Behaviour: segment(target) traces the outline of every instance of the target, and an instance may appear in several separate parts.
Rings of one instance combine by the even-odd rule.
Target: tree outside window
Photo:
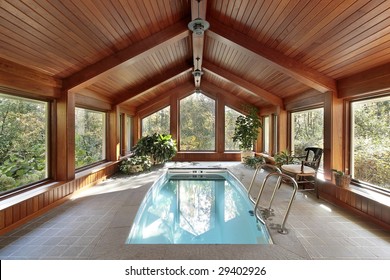
[[[385,189],[390,190],[390,96],[380,98],[353,102],[351,103],[352,119],[352,133],[351,137],[352,143],[352,155],[351,164],[352,162],[351,174],[354,179],[374,185]]]
[[[298,155],[304,155],[305,153],[304,149],[307,147],[318,147],[323,148],[324,119],[323,112],[323,108],[317,108],[319,109],[305,110],[306,111],[295,112],[291,114],[292,122],[292,150],[293,154]]]
[[[0,192],[8,191],[19,187],[39,181],[48,177],[48,115],[48,103],[29,99],[13,97],[4,94],[0,94]]]
[[[180,101],[180,150],[183,151],[187,150],[190,151],[215,151],[215,101],[212,99],[201,93],[194,93]]]
[[[163,134],[170,134],[170,106],[168,106],[142,119],[141,123],[142,131],[142,136],[153,135],[154,133]]]
[[[234,143],[232,138],[234,134],[235,127],[235,123],[238,116],[243,115],[237,111],[227,106],[225,106],[225,150],[228,151],[239,151],[239,144],[238,142]]]
[[[80,108],[76,108],[75,113],[76,113],[75,122],[75,151],[76,163],[75,161],[76,168],[84,167],[91,164],[96,163],[105,159],[105,113],[101,112],[84,109]]]

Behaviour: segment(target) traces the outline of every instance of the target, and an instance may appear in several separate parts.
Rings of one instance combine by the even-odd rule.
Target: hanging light
[[[200,36],[204,34],[204,30],[205,32],[210,26],[210,25],[207,21],[200,18],[199,4],[201,0],[197,0],[198,4],[198,17],[189,23],[188,26],[189,30],[191,30],[195,35]]]
[[[199,57],[196,58],[197,62],[197,67],[192,73],[193,76],[199,80],[199,78],[203,75],[203,71],[200,70],[198,66],[198,63],[200,59]]]

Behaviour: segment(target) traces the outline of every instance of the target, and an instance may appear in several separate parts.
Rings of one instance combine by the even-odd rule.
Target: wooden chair
[[[305,147],[306,155],[299,157],[293,157],[301,160],[299,164],[285,164],[281,166],[282,173],[289,175],[295,179],[299,186],[303,186],[303,190],[309,191],[310,190],[315,190],[317,198],[319,198],[318,190],[316,184],[316,178],[318,169],[320,165],[321,158],[323,153],[323,149],[316,147]],[[312,188],[308,189],[305,187],[308,185],[312,185]]]

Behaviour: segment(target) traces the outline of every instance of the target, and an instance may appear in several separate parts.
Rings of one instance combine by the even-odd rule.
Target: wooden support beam
[[[337,97],[336,93],[329,92],[325,94],[324,115],[324,153],[323,158],[325,178],[329,180],[331,179],[331,169],[343,170],[343,154],[344,156],[343,148],[345,137],[343,137],[344,133],[343,124],[343,100],[338,98]]]
[[[197,35],[193,33],[192,36],[193,61],[194,70],[202,70],[203,55],[204,43],[204,34],[200,35]],[[205,20],[206,18],[207,0],[191,0],[191,19],[194,20],[198,18]],[[200,87],[201,80],[201,76],[194,76],[194,83],[196,88]]]
[[[207,35],[214,39],[233,46],[242,51],[256,55],[260,59],[277,69],[281,72],[299,81],[304,84],[321,92],[333,91],[337,93],[336,81],[309,67],[277,51],[262,45],[258,42],[247,36],[229,27],[222,24],[215,20],[210,20],[210,30]]]
[[[60,91],[62,84],[61,80],[57,79],[45,74],[21,65],[12,62],[4,59],[0,59],[0,86],[5,88],[15,90],[15,94],[16,93],[20,95],[20,91],[25,92],[37,97],[43,97],[56,98],[60,96]]]
[[[363,97],[390,91],[390,63],[385,64],[351,76],[347,78],[342,79],[338,81],[338,97],[342,98]]]
[[[84,88],[92,84],[99,79],[111,73],[120,67],[124,67],[144,58],[165,46],[169,45],[182,39],[189,36],[189,31],[187,27],[188,19],[179,22],[153,35],[126,48],[87,67],[67,78],[63,80],[63,89],[65,90],[76,91],[82,88]]]
[[[55,145],[56,155],[54,159],[56,162],[56,180],[61,181],[66,181],[74,179],[75,173],[75,94],[70,92],[66,93],[63,93],[56,103],[56,138]]]
[[[262,99],[272,104],[277,106],[284,107],[283,100],[279,97],[263,89],[262,88],[235,75],[229,71],[223,69],[205,60],[203,64],[206,70],[219,77],[231,83],[233,83],[249,93],[256,95]]]

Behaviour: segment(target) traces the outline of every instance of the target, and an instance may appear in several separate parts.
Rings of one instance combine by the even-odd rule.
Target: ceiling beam
[[[201,35],[197,35],[193,32],[192,37],[193,60],[194,70],[202,70],[203,53],[204,45],[204,33]],[[194,20],[198,18],[205,20],[206,16],[207,0],[191,0],[191,19]],[[194,76],[195,88],[200,88],[201,76]]]
[[[252,83],[245,80],[238,76],[237,76],[229,71],[223,69],[205,60],[203,64],[206,70],[219,77],[225,80],[238,86],[245,91],[251,94],[253,94],[270,103],[277,106],[284,107],[283,100],[279,97],[271,93]]]
[[[265,46],[259,42],[248,36],[218,22],[218,21],[210,19],[211,30],[208,31],[208,36],[214,39],[235,47],[240,49],[240,50],[254,54],[266,63],[273,66],[281,72],[291,77],[312,88],[324,93],[330,91],[337,92],[337,86],[335,80],[289,57],[279,52]]]
[[[93,64],[88,66],[80,71],[68,77],[63,80],[63,90],[68,91],[77,92],[79,89],[87,87],[103,77],[107,76],[120,67],[126,66],[132,64],[141,59],[142,59],[164,47],[185,38],[189,36],[189,31],[187,27],[188,19],[187,20],[183,20],[159,32],[152,35],[141,41],[137,42],[126,48]]]
[[[129,89],[117,94],[120,97],[114,101],[114,105],[119,105],[125,102],[127,102],[134,98],[138,97],[138,96],[156,88],[169,82],[173,80],[182,75],[186,74],[192,70],[192,68],[186,64],[182,64],[171,69],[167,69],[164,73],[154,77],[134,88]]]

